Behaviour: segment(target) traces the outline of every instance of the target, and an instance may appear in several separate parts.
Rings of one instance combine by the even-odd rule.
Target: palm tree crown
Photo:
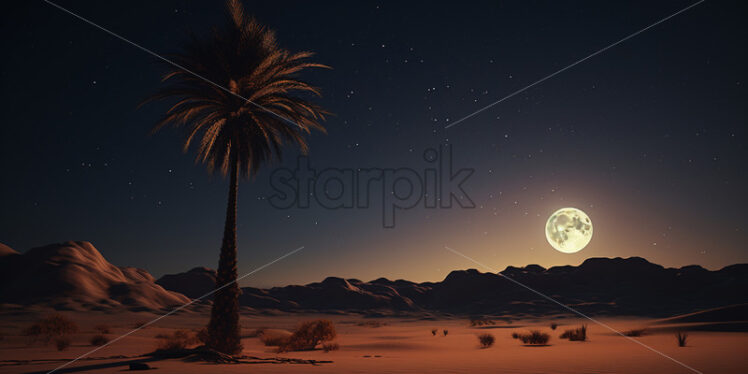
[[[150,99],[176,98],[177,101],[154,127],[154,132],[169,124],[187,129],[187,135],[184,146],[186,152],[193,143],[198,142],[196,161],[206,163],[210,171],[218,170],[225,175],[230,171],[232,157],[236,159],[238,169],[244,176],[256,173],[262,164],[276,156],[281,158],[281,145],[285,142],[296,144],[304,153],[308,148],[305,137],[312,129],[326,131],[321,124],[327,112],[295,94],[304,93],[319,95],[319,90],[294,76],[305,68],[328,68],[321,64],[308,62],[311,52],[290,53],[278,46],[274,32],[245,15],[240,1],[231,0],[227,3],[230,20],[224,28],[214,30],[209,38],[201,39],[192,36],[181,53],[170,56],[171,60],[180,67],[173,66],[163,79],[167,84]]]

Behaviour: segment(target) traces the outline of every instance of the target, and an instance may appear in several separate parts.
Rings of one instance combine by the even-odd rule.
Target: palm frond
[[[313,130],[326,131],[321,122],[330,113],[299,95],[321,96],[320,90],[297,76],[302,71],[312,68],[330,68],[326,65],[308,61],[315,54],[307,51],[292,53],[279,47],[274,32],[247,15],[239,0],[227,0],[228,19],[222,28],[217,28],[206,38],[190,37],[179,53],[173,55],[169,58],[189,71],[171,65],[161,81],[165,84],[141,104],[161,100],[173,100],[172,104],[163,116],[153,127],[154,132],[166,126],[186,127],[184,150],[188,151],[192,144],[196,144],[196,162],[204,163],[211,172],[216,171],[227,174],[233,159],[237,162],[243,176],[253,176],[262,165],[272,160],[282,158],[283,144],[292,144],[306,154],[308,146],[305,136]]]

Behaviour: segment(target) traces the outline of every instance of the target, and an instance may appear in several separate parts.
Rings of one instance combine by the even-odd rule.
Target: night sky
[[[589,256],[640,256],[669,267],[697,264],[713,269],[748,260],[748,175],[746,67],[748,63],[746,7],[742,2],[707,1],[451,128],[445,126],[693,3],[689,1],[636,2],[532,1],[435,4],[431,2],[299,2],[245,2],[248,12],[277,31],[279,42],[287,49],[316,51],[316,61],[332,66],[333,70],[316,70],[302,76],[324,91],[318,103],[335,114],[326,123],[328,134],[312,134],[309,158],[312,168],[428,168],[422,156],[426,149],[452,144],[454,167],[476,170],[463,186],[476,208],[427,209],[422,206],[397,212],[395,228],[382,228],[382,211],[375,201],[369,209],[325,209],[314,203],[308,208],[278,209],[270,205],[272,168],[295,166],[295,151],[240,185],[238,238],[241,275],[303,245],[305,249],[241,282],[245,285],[263,286],[316,281],[332,275],[370,280],[381,276],[419,281],[440,280],[451,270],[477,267],[443,248],[447,245],[495,268],[536,263],[541,265],[578,264]],[[216,268],[226,208],[227,181],[193,162],[194,155],[181,153],[183,134],[172,129],[148,135],[168,103],[137,105],[157,88],[165,68],[153,57],[41,1],[30,1],[2,11],[2,123],[0,130],[0,241],[18,250],[69,240],[90,240],[114,265],[144,267],[156,277],[201,265]],[[224,20],[223,5],[216,1],[157,1],[115,2],[59,0],[60,5],[159,54],[175,52],[190,30],[200,34]],[[589,246],[575,255],[553,251],[542,231],[550,213],[565,206],[579,207],[592,217],[595,233]]]

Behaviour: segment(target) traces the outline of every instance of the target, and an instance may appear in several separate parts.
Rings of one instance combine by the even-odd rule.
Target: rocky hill
[[[381,278],[367,282],[356,279],[329,277],[321,282],[264,289],[244,287],[240,298],[241,305],[261,310],[291,312],[355,312],[367,314],[418,314],[439,313],[461,315],[540,315],[566,312],[563,307],[545,298],[549,297],[582,312],[597,315],[669,316],[729,305],[748,303],[748,264],[731,265],[716,271],[711,271],[695,265],[678,268],[666,268],[638,257],[624,258],[590,258],[578,266],[559,266],[546,269],[540,266],[510,267],[499,273],[485,273],[472,269],[451,271],[443,281],[419,283]],[[208,293],[215,287],[215,270],[201,267],[182,273],[162,276],[157,282],[146,270],[112,265],[89,242],[67,242],[32,249],[22,254],[0,244],[0,303],[21,304],[44,304],[60,309],[94,309],[125,308],[133,310],[157,310],[183,304]]]
[[[42,304],[52,306],[58,309],[81,309],[92,310],[116,308],[125,308],[133,310],[157,310],[186,303],[191,299],[181,294],[166,290],[155,283],[155,279],[145,270],[129,267],[118,267],[109,263],[91,243],[70,241],[31,249],[21,255],[6,246],[0,247],[0,303],[24,304]]]
[[[240,303],[244,306],[293,312],[327,312],[350,311],[366,313],[407,313],[436,312],[468,315],[494,314],[520,314],[535,315],[564,312],[564,308],[516,283],[521,284],[585,313],[616,315],[665,316],[727,305],[748,302],[748,264],[732,265],[717,271],[710,271],[695,265],[678,268],[666,268],[638,257],[626,258],[590,258],[579,266],[560,266],[547,269],[537,265],[531,265],[521,268],[509,266],[499,274],[480,272],[474,269],[452,271],[443,281],[419,283],[381,278],[369,282],[331,277],[317,283],[260,289],[248,287],[242,288]],[[165,288],[191,295],[203,294],[214,279],[214,272],[203,269],[198,271],[194,269],[190,272],[162,277],[159,281]],[[189,284],[200,284],[199,292],[188,289]],[[195,281],[198,274],[203,281]]]

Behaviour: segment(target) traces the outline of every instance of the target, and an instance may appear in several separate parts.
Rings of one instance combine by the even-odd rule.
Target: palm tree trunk
[[[237,256],[236,233],[237,202],[238,188],[238,160],[232,156],[229,194],[224,233],[216,281],[217,290],[214,295],[211,317],[208,329],[209,337],[207,345],[211,348],[227,354],[235,354],[240,352],[242,348],[240,339],[239,310],[238,299],[240,291],[237,281]]]

